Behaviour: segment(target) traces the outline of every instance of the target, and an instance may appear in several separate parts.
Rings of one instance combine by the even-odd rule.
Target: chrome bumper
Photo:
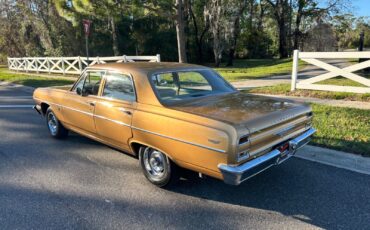
[[[279,164],[293,156],[298,149],[307,144],[310,140],[310,137],[317,131],[313,128],[310,128],[299,136],[289,141],[289,150],[282,152],[276,149],[268,153],[250,161],[238,166],[232,166],[221,164],[218,167],[222,173],[225,183],[233,185],[238,185],[242,182],[275,165]]]

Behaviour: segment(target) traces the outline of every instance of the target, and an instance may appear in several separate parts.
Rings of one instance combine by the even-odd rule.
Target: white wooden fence
[[[325,91],[350,92],[357,93],[370,93],[370,79],[360,76],[354,73],[353,72],[369,67],[370,67],[370,60],[359,63],[343,68],[339,68],[318,59],[341,59],[350,58],[354,59],[365,58],[370,58],[370,52],[300,52],[297,50],[295,50],[293,56],[293,64],[292,73],[291,90],[300,89],[322,90]],[[302,80],[298,80],[298,63],[299,59],[328,71],[328,72],[320,75],[311,77],[311,78]],[[313,84],[315,83],[332,78],[336,77],[341,76],[364,85],[364,87],[344,86],[333,85],[319,84]]]
[[[100,64],[110,62],[115,62],[119,63],[126,62],[145,61],[152,62],[160,62],[160,55],[158,54],[155,56],[130,56],[122,55],[124,56],[104,57],[89,57],[88,61],[86,57],[34,57],[12,58],[8,57],[8,67],[10,70],[30,72],[38,72],[36,73],[44,72],[48,73],[73,74],[81,74],[84,68],[89,65]]]

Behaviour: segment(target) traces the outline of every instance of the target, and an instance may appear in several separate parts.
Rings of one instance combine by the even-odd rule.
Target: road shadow
[[[319,164],[296,158],[285,163],[270,169],[243,183],[239,186],[229,186],[220,181],[214,179],[208,178],[204,180],[182,180],[177,186],[170,189],[170,191],[204,199],[235,205],[273,211],[325,229],[365,229],[368,225],[370,218],[370,204],[368,201],[370,198],[370,177],[368,176]]]

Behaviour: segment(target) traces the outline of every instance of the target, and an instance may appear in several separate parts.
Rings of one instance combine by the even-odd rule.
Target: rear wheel
[[[47,126],[52,137],[59,139],[62,139],[67,137],[68,135],[68,131],[60,122],[55,115],[53,111],[49,108],[48,107],[46,114],[46,120]]]
[[[160,151],[153,148],[147,147],[141,147],[139,151],[139,158],[142,169],[145,176],[150,182],[159,187],[165,187],[174,184],[178,181],[179,177],[179,170],[178,166],[173,163],[167,156]]]

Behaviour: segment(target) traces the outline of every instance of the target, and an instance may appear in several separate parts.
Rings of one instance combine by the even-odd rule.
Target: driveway
[[[68,139],[62,141],[49,138],[44,119],[28,106],[32,104],[31,95],[18,89],[1,86],[0,92],[0,225],[2,229],[299,229],[368,229],[370,217],[370,176],[328,166],[300,159],[294,158],[279,166],[270,169],[237,187],[229,186],[220,181],[209,178],[203,179],[184,179],[175,187],[167,190],[158,188],[148,183],[142,174],[136,159],[116,150],[72,133]]]
[[[258,87],[271,86],[281,84],[291,84],[291,74],[287,74],[285,75],[281,75],[273,76],[262,78],[246,80],[235,81],[231,82],[233,86],[239,89],[246,89]],[[306,79],[323,74],[329,72],[316,66],[309,64],[307,64],[303,69],[298,72],[298,80]],[[323,61],[339,68],[343,68],[352,64],[346,59],[324,59]]]

